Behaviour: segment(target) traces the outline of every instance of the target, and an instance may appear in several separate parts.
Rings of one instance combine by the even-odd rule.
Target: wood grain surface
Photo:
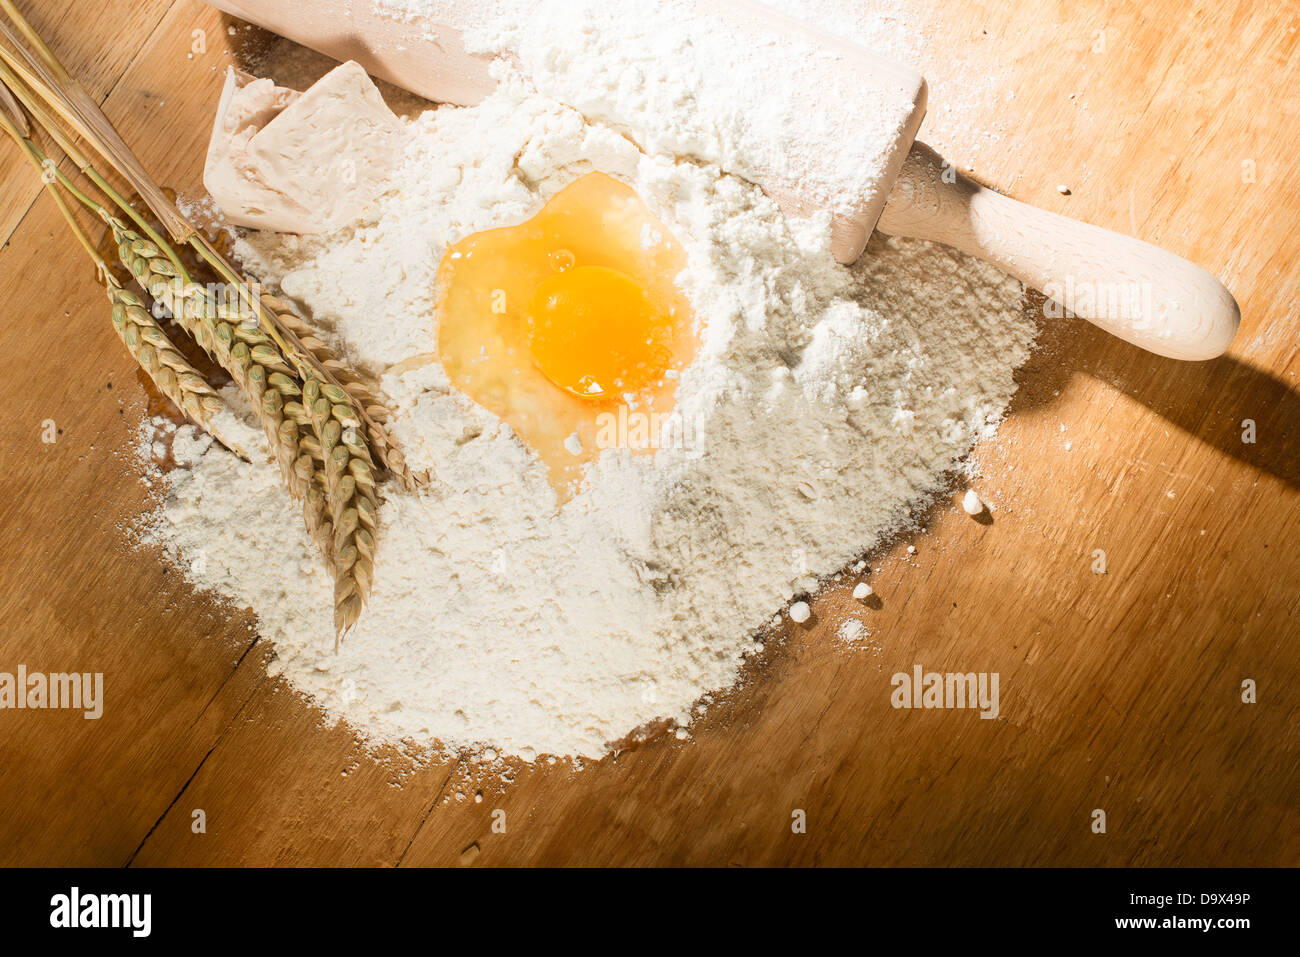
[[[838,587],[817,600],[810,624],[792,628],[683,741],[662,737],[576,771],[543,765],[483,780],[465,763],[416,764],[396,751],[375,759],[265,671],[269,651],[250,613],[221,608],[131,542],[131,524],[151,502],[129,454],[146,395],[110,324],[94,276],[50,203],[10,149],[1,150],[0,372],[6,385],[0,467],[0,670],[104,672],[106,708],[97,722],[70,711],[0,711],[0,864],[183,865],[825,864],[1292,865],[1300,862],[1296,688],[1300,685],[1300,453],[1297,449],[1300,244],[1293,153],[1300,136],[1300,11],[1294,3],[1109,2],[935,5],[893,3],[927,40],[912,52],[931,83],[931,111],[920,136],[1016,198],[1155,242],[1221,276],[1242,304],[1243,327],[1227,357],[1198,365],[1153,358],[1079,321],[1049,320],[1000,436],[975,453],[993,521],[977,523],[955,506],[961,489],[931,505],[924,532],[871,559],[874,607],[862,608]],[[20,5],[90,88],[162,183],[197,198],[204,149],[225,66],[270,42],[193,0],[27,0]],[[998,672],[1002,715],[892,709],[890,676],[919,664],[928,670]],[[867,647],[846,649],[834,626],[849,611],[867,620]],[[192,832],[194,810],[206,812],[207,833]],[[1106,833],[1092,832],[1094,810],[1106,811]],[[806,834],[791,831],[794,811],[806,812]],[[1257,703],[1241,701],[1246,679],[1257,685]],[[1106,574],[1093,573],[1095,550],[1106,552]],[[1255,422],[1255,443],[1242,442],[1245,419]],[[51,419],[59,440],[40,440]]]

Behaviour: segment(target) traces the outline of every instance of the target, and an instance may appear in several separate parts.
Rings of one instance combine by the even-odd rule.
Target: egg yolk
[[[635,392],[660,379],[670,364],[673,316],[661,314],[643,286],[623,272],[603,266],[575,266],[548,278],[537,286],[527,313],[527,326],[532,357],[543,374],[558,386],[581,398],[602,398],[617,392]]]
[[[528,221],[469,235],[447,249],[439,266],[436,291],[437,353],[400,363],[406,368],[437,357],[455,388],[505,421],[544,460],[562,501],[574,492],[587,464],[606,449],[619,431],[604,427],[637,416],[661,416],[672,411],[677,374],[693,358],[696,341],[688,302],[673,281],[685,266],[685,251],[630,187],[602,173],[590,173],[567,185]],[[626,444],[629,452],[653,452],[654,441]]]

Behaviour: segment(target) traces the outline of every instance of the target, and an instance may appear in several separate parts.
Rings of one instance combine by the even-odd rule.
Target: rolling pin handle
[[[1047,315],[1074,314],[1137,346],[1160,355],[1185,360],[1209,360],[1226,352],[1240,323],[1240,310],[1232,295],[1215,276],[1176,255],[1145,242],[1020,203],[968,180],[928,146],[918,142],[911,149],[877,226],[887,234],[924,239],[950,245],[995,266],[1048,296]]]

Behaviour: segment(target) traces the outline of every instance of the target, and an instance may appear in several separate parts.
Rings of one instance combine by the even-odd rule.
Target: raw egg
[[[677,375],[694,355],[696,340],[688,303],[673,279],[685,266],[685,251],[631,188],[603,173],[590,173],[559,191],[534,217],[522,223],[472,234],[448,248],[437,272],[438,357],[454,386],[505,421],[544,461],[563,501],[573,493],[585,465],[610,446],[646,453],[658,447],[656,430],[641,423],[660,423],[672,410]]]

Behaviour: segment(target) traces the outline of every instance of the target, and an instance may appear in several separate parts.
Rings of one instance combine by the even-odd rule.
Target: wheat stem
[[[237,454],[247,459],[247,453],[222,433],[214,423],[214,416],[224,409],[225,403],[177,349],[147,310],[142,299],[121,287],[54,183],[46,181],[43,186],[55,202],[73,234],[90,257],[112,305],[112,322],[119,336],[137,362],[159,389],[179,410]],[[0,110],[0,127],[15,141],[31,164],[39,171],[43,171],[42,154],[5,112]]]
[[[76,83],[75,79],[67,72],[44,41],[16,7],[11,0],[0,0],[0,8],[10,19],[31,45],[35,47],[43,60],[65,85],[72,85]]]
[[[185,243],[196,231],[171,203],[118,133],[99,105],[66,70],[10,0],[0,0],[0,8],[26,41],[37,49],[39,56],[33,55],[7,22],[0,20],[0,33],[17,52],[13,52],[0,45],[0,57],[85,140],[94,146],[128,182],[154,212],[177,242]]]

